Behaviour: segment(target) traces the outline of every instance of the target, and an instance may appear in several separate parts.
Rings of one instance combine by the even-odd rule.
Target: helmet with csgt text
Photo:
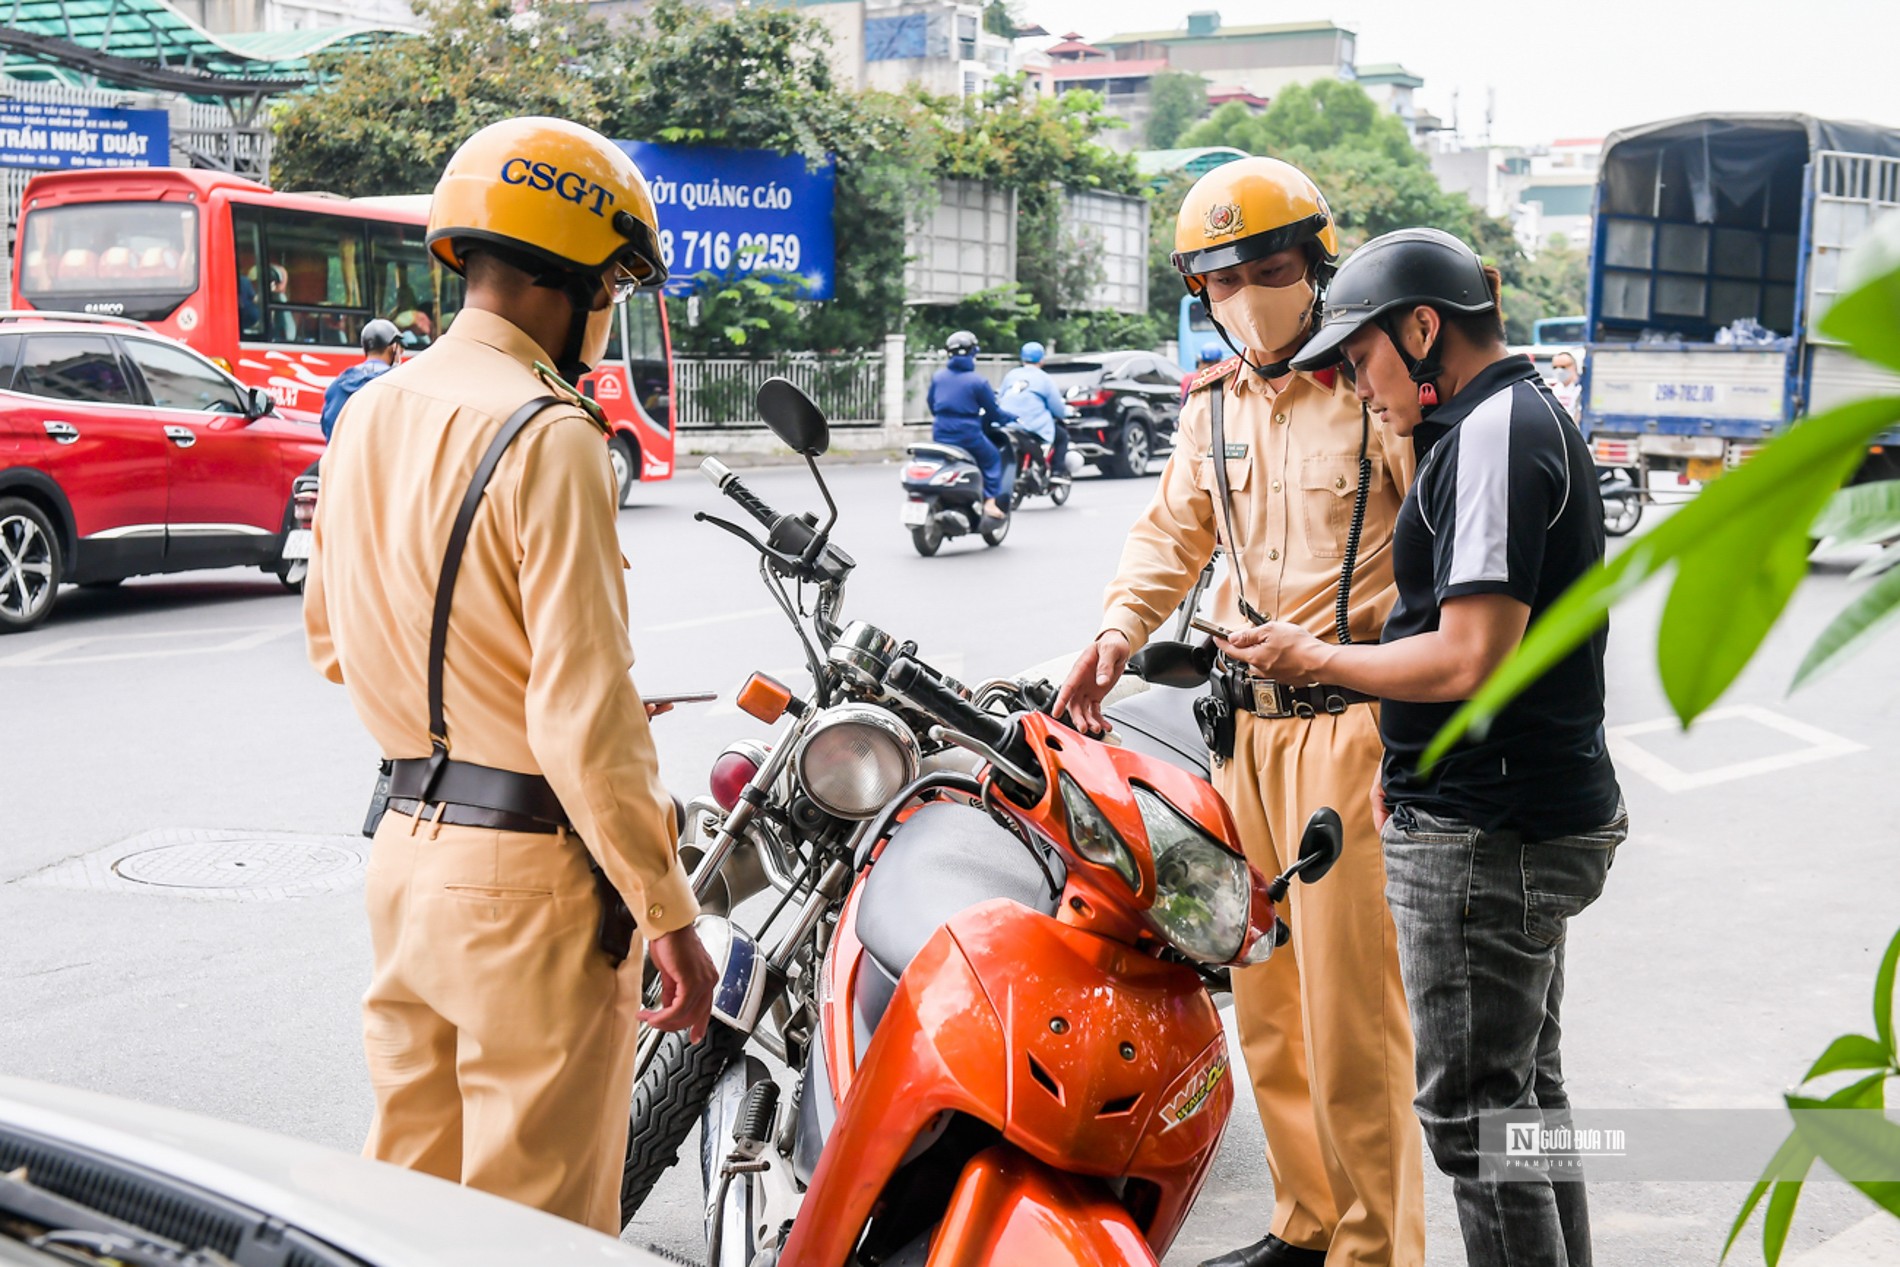
[[[1200,294],[1204,274],[1260,259],[1292,247],[1307,247],[1317,265],[1328,266],[1338,257],[1338,230],[1322,192],[1307,175],[1289,163],[1268,157],[1252,157],[1228,162],[1205,173],[1190,189],[1178,213],[1172,262],[1192,293]]]
[[[549,275],[597,273],[617,262],[644,286],[658,286],[666,280],[655,207],[646,179],[625,151],[597,132],[570,121],[548,117],[518,117],[489,125],[469,138],[455,151],[433,193],[425,242],[448,268],[463,273],[463,251],[483,242],[547,266]]]

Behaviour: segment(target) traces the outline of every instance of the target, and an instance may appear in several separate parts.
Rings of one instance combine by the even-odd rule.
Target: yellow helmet
[[[1224,164],[1205,173],[1188,192],[1178,215],[1172,261],[1192,293],[1201,293],[1200,276],[1310,242],[1315,243],[1321,264],[1330,265],[1338,256],[1338,230],[1322,193],[1310,178],[1291,164],[1269,157],[1251,157]]]
[[[465,268],[457,241],[492,243],[524,253],[559,273],[596,273],[617,260],[644,285],[662,285],[668,276],[659,245],[657,215],[645,177],[627,154],[602,135],[578,123],[550,117],[519,117],[491,124],[464,141],[451,158],[432,196],[426,242],[438,258],[458,274]]]

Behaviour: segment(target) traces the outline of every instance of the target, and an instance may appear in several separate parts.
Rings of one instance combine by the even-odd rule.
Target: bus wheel
[[[624,435],[617,434],[609,439],[609,454],[617,489],[617,506],[627,506],[634,485],[638,480],[639,457],[634,443]]]

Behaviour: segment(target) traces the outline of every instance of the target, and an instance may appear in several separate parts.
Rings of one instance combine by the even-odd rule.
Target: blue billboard
[[[34,102],[0,99],[0,166],[52,170],[161,166],[170,164],[169,116],[166,111]]]
[[[804,157],[761,150],[737,150],[618,141],[647,177],[659,215],[661,247],[671,278],[666,289],[672,296],[694,293],[703,274],[726,278],[762,273],[795,277],[799,297],[823,301],[833,297],[835,253],[833,222],[835,166],[831,158],[812,170]]]

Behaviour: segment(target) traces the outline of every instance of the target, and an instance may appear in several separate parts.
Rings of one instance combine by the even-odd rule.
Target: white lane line
[[[1633,737],[1675,729],[1680,723],[1673,717],[1609,728],[1608,735],[1617,765],[1637,772],[1666,791],[1683,792],[1762,775],[1864,751],[1866,746],[1760,706],[1739,705],[1707,711],[1698,720],[1698,725],[1731,721],[1750,722],[1806,742],[1807,746],[1790,751],[1698,771],[1684,771],[1635,743]]]
[[[244,626],[207,630],[172,630],[132,634],[85,635],[53,641],[0,659],[0,668],[43,667],[234,652],[252,649],[287,634],[301,632],[301,624],[265,626]],[[153,639],[222,639],[210,642],[199,641],[187,646],[153,647],[82,654],[67,654],[79,649],[147,641]]]
[[[725,623],[731,623],[754,619],[779,612],[779,608],[772,606],[692,618],[642,627],[639,632],[644,634],[661,633],[692,629]]]

